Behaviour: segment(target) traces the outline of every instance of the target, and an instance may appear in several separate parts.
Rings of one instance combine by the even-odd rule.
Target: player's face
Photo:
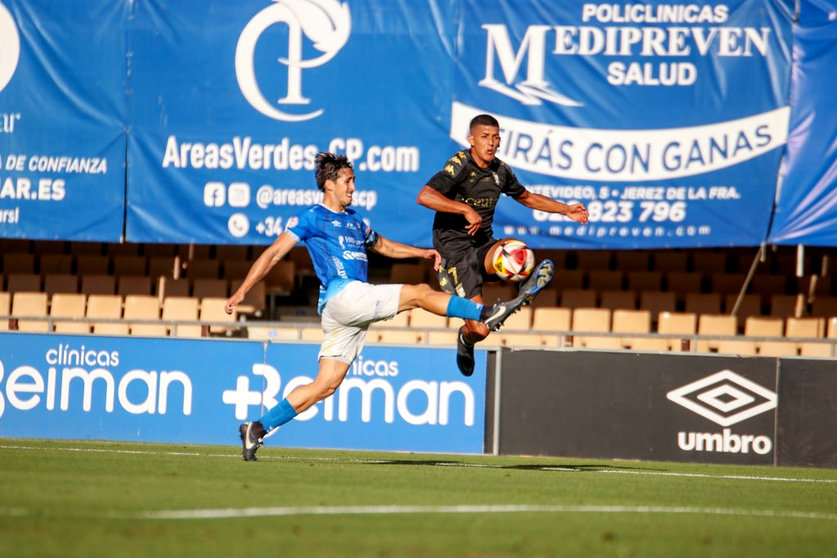
[[[482,125],[477,125],[472,129],[468,139],[471,146],[471,152],[475,162],[482,167],[488,166],[494,158],[497,149],[499,148],[500,142],[499,128],[494,126]]]
[[[353,170],[349,168],[341,168],[335,181],[328,180],[327,184],[331,185],[335,200],[343,207],[348,207],[352,202],[352,197],[355,190],[355,176]]]

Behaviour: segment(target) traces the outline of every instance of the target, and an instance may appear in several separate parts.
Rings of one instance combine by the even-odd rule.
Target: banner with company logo
[[[837,126],[837,113],[829,108],[834,105],[835,77],[834,69],[837,65],[837,3],[833,0],[801,1],[799,25],[794,28],[795,70],[793,74],[791,128],[777,201],[769,242],[780,244],[802,244],[826,246],[837,246],[837,195],[837,143],[833,134]]]
[[[95,2],[80,9],[78,3],[43,0],[1,0],[0,5],[0,237],[12,238],[113,241],[118,242],[122,237],[125,182],[124,178],[126,105],[125,100],[127,33],[129,5],[122,1]]]
[[[178,3],[138,0],[132,25],[132,134],[128,149],[127,238],[136,242],[268,243],[282,231],[289,218],[322,199],[314,178],[314,157],[320,150],[344,153],[354,161],[358,181],[353,206],[386,237],[429,245],[431,214],[414,202],[420,188],[449,154],[452,145],[446,133],[452,77],[451,64],[453,6],[438,6],[434,1],[416,3],[262,0],[231,2]]]
[[[501,388],[500,453],[742,464],[774,464],[778,374],[777,358],[744,359],[705,355],[628,354],[576,351],[566,352],[514,351],[503,355],[503,370]]]
[[[659,1],[639,3],[544,2],[486,3],[466,0],[458,44],[455,99],[451,109],[450,136],[465,146],[469,119],[485,111],[498,117],[503,142],[497,153],[531,190],[564,201],[581,201],[589,206],[590,223],[580,227],[559,215],[549,215],[507,202],[499,203],[494,234],[518,236],[534,246],[572,246],[586,248],[616,248],[756,244],[765,238],[773,202],[777,171],[788,128],[792,3],[767,0],[675,4]]]
[[[13,334],[0,334],[0,437],[84,438],[135,441],[237,445],[238,423],[256,418],[299,385],[310,382],[316,374],[318,346],[247,342]],[[485,405],[485,352],[477,351],[477,373],[466,381],[456,369],[454,350],[367,347],[351,368],[344,383],[332,397],[312,407],[278,432],[268,443],[276,446],[481,453],[483,444]]]

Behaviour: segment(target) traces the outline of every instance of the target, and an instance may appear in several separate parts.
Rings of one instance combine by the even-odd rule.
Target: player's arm
[[[396,242],[388,239],[382,236],[378,235],[375,244],[371,246],[371,250],[381,255],[396,259],[413,258],[434,259],[434,269],[438,270],[440,264],[441,258],[440,254],[434,249],[424,249]]]
[[[569,205],[525,189],[522,194],[513,199],[525,206],[532,209],[565,215],[572,220],[582,224],[586,224],[588,219],[588,212],[583,204],[579,203]]]
[[[251,267],[246,277],[238,289],[232,295],[228,300],[225,306],[225,311],[229,314],[231,314],[235,306],[241,303],[251,288],[264,278],[271,269],[295,246],[298,241],[295,236],[286,232],[282,232],[277,238],[257,259]]]
[[[481,224],[482,218],[472,207],[467,204],[450,199],[429,185],[425,185],[420,192],[417,198],[417,202],[421,205],[433,210],[440,212],[459,214],[464,216],[468,223],[467,229],[468,235],[474,235],[479,229]]]

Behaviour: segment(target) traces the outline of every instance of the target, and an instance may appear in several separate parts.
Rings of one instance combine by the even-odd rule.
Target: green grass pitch
[[[102,442],[0,439],[0,557],[124,557],[173,556],[198,558],[244,556],[297,557],[551,557],[837,557],[837,470],[723,466],[561,458],[440,455],[261,448],[258,463],[241,462],[239,448]]]

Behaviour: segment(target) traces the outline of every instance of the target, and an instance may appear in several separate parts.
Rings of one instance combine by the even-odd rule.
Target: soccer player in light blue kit
[[[529,301],[548,281],[530,281],[530,288],[514,299],[487,307],[464,298],[434,290],[428,285],[374,285],[367,283],[367,249],[394,258],[423,258],[435,260],[435,269],[439,267],[440,257],[436,249],[423,249],[388,240],[371,229],[349,206],[355,189],[355,178],[352,165],[346,157],[321,152],[316,159],[316,182],[324,194],[322,203],[311,207],[288,221],[286,229],[254,263],[240,287],[228,300],[225,309],[229,314],[243,300],[246,294],[283,257],[300,241],[305,242],[321,285],[318,305],[324,337],[319,353],[319,372],[312,383],[298,387],[258,420],[244,423],[239,427],[245,461],[254,461],[256,452],[268,432],[286,423],[314,404],[332,395],[342,382],[351,364],[362,349],[368,327],[371,323],[392,318],[401,311],[418,308],[437,314],[479,321],[492,330],[498,329],[505,319]]]

